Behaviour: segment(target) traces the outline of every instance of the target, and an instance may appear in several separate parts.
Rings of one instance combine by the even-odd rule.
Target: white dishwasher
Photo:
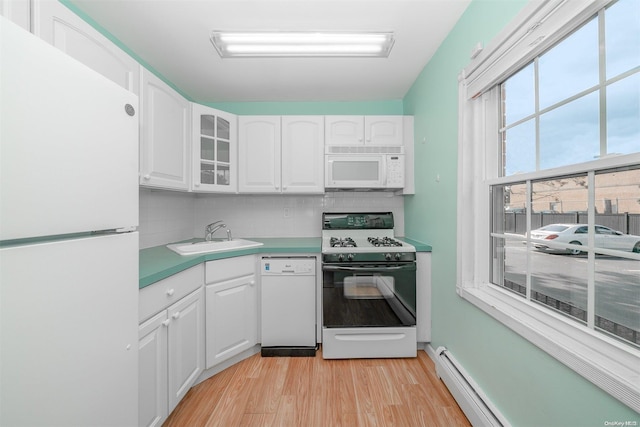
[[[316,257],[263,257],[261,261],[261,352],[262,356],[293,356],[314,357],[317,348],[316,337]]]

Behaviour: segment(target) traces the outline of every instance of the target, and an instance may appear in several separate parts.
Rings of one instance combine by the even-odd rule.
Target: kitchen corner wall
[[[232,231],[234,237],[319,237],[321,233],[322,212],[339,212],[390,211],[394,213],[395,225],[395,233],[400,236],[404,236],[404,198],[389,192],[333,192],[322,195],[233,195],[184,193],[156,190],[140,189],[140,247],[145,248],[197,237],[204,237],[204,227],[214,221],[223,220]],[[220,232],[220,237],[225,237],[224,233]]]
[[[139,197],[139,244],[141,249],[187,239],[192,237],[195,202],[195,198],[192,194],[186,193],[140,188]]]

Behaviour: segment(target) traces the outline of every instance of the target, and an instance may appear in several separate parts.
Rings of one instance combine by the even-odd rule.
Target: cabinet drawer
[[[202,286],[204,279],[204,273],[202,263],[176,274],[140,290],[139,299],[139,322],[143,321],[181,299],[183,297]]]
[[[239,277],[256,274],[256,258],[253,254],[252,255],[244,256],[206,262],[205,273],[205,280],[207,284],[228,280]]]

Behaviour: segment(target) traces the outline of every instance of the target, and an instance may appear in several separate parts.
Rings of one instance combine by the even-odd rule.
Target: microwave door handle
[[[383,155],[381,159],[382,167],[382,175],[383,181],[382,183],[383,187],[387,187],[387,160],[386,156]]]

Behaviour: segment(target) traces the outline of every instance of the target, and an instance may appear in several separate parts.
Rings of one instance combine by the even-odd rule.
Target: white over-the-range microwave
[[[325,158],[325,186],[326,190],[337,189],[376,189],[387,190],[402,189],[405,184],[405,158],[403,146],[384,147],[378,146],[354,146],[350,147],[340,146],[327,147]]]

